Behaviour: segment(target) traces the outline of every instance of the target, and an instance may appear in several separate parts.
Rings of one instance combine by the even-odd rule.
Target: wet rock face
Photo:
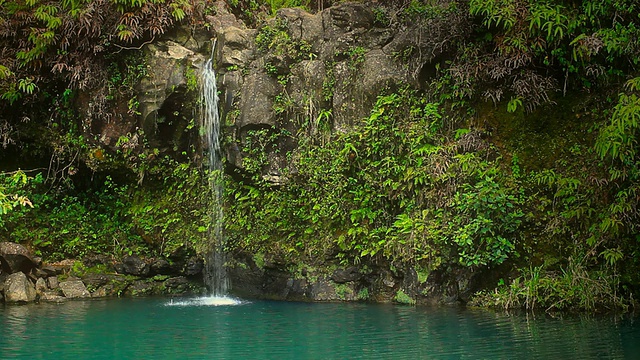
[[[87,104],[92,103],[90,94],[81,94],[78,103],[83,117],[90,120],[85,130],[88,138],[98,138],[101,145],[111,150],[123,148],[140,150],[145,143],[164,152],[178,156],[198,140],[197,131],[190,131],[198,99],[197,79],[206,60],[214,53],[222,113],[226,126],[224,130],[228,136],[226,155],[231,167],[246,170],[243,160],[247,155],[246,145],[251,143],[250,132],[267,131],[266,137],[279,134],[298,134],[305,123],[327,113],[328,132],[346,132],[366,117],[383,89],[392,89],[400,84],[426,85],[425,77],[435,65],[457,34],[451,33],[451,29],[465,29],[458,24],[449,26],[440,19],[424,19],[421,24],[397,23],[392,26],[380,23],[371,4],[355,3],[341,3],[316,14],[310,14],[301,9],[280,9],[276,17],[265,21],[256,29],[249,29],[229,11],[222,0],[211,3],[214,15],[206,15],[207,26],[197,30],[186,27],[177,27],[158,40],[143,46],[146,74],[135,87],[135,99],[139,106],[132,112],[126,102],[114,113],[127,115],[117,119],[101,119]],[[277,183],[287,181],[282,174],[289,161],[285,155],[297,148],[297,138],[293,136],[280,136],[266,151],[269,165],[259,170],[265,179]],[[307,135],[313,137],[327,136],[312,128]],[[123,137],[129,140],[124,145],[117,142]]]
[[[214,17],[208,19],[218,39],[216,55],[219,87],[222,93],[221,100],[227,125],[226,131],[235,140],[228,143],[227,160],[234,167],[244,170],[243,159],[248,155],[245,151],[247,144],[251,144],[251,132],[262,131],[273,135],[282,133],[299,134],[305,120],[316,119],[322,114],[330,114],[330,132],[347,132],[368,115],[378,96],[386,88],[392,89],[402,84],[418,85],[424,81],[421,69],[446,51],[447,35],[435,30],[423,31],[418,25],[406,24],[392,27],[377,23],[371,6],[359,3],[342,3],[315,14],[310,14],[301,9],[280,9],[275,18],[269,20],[258,29],[247,29],[234,22],[226,22]],[[260,170],[264,178],[275,183],[287,180],[282,178],[283,169],[289,161],[281,155],[296,149],[296,138],[282,137],[266,150],[269,164]],[[316,129],[307,135],[322,136]],[[398,54],[405,54],[405,60]]]
[[[142,127],[146,134],[153,134],[158,131],[158,121],[168,121],[168,119],[160,119],[163,107],[174,107],[178,104],[171,104],[168,100],[177,94],[186,92],[189,79],[187,72],[199,72],[198,68],[204,61],[204,56],[195,53],[191,50],[173,41],[163,41],[151,44],[144,48],[148,59],[148,75],[141,80],[137,87],[140,114],[142,121]]]
[[[417,269],[411,266],[401,269],[389,270],[389,266],[381,264],[376,265],[339,267],[327,261],[308,266],[278,262],[266,255],[257,262],[249,254],[237,254],[233,265],[227,270],[233,286],[233,293],[242,297],[262,298],[295,301],[355,301],[398,302],[408,304],[441,304],[456,305],[465,304],[475,292],[496,282],[499,273],[483,272],[455,266],[442,270]]]
[[[196,276],[202,274],[204,267],[204,263],[202,259],[197,257],[192,257],[187,260],[183,273],[188,276]]]

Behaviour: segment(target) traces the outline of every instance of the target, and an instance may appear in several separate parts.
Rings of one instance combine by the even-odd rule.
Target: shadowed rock
[[[37,264],[32,255],[25,247],[19,244],[8,242],[0,242],[0,261],[3,271],[12,274],[12,273],[21,272],[28,273],[37,266]]]
[[[358,280],[363,276],[356,267],[350,267],[346,269],[338,269],[334,271],[331,277],[332,280],[337,283],[344,283]]]
[[[145,277],[149,275],[150,271],[150,267],[147,263],[137,256],[128,256],[123,259],[123,264],[122,262],[123,267],[122,269],[124,273],[136,276],[140,276]]]
[[[202,258],[192,257],[190,258],[189,258],[185,266],[184,273],[185,275],[190,276],[195,276],[201,274],[204,268],[204,264]]]
[[[172,273],[172,269],[171,265],[167,260],[160,258],[158,259],[154,259],[151,263],[150,268],[151,266],[151,274],[155,275],[158,274],[170,274]]]
[[[52,276],[52,277],[47,278],[47,282],[48,288],[53,290],[59,288],[59,282],[56,276]]]
[[[38,278],[35,285],[36,292],[38,296],[41,296],[44,292],[48,290],[48,288],[46,284],[46,281],[42,278]]]

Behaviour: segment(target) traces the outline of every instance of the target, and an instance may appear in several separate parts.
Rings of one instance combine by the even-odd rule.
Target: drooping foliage
[[[588,89],[617,80],[619,76],[634,70],[638,65],[638,54],[640,50],[640,30],[638,26],[640,9],[635,1],[584,1],[580,2],[556,0],[493,0],[489,1],[473,0],[468,3],[471,14],[476,15],[482,26],[478,34],[482,39],[466,44],[452,68],[457,83],[472,93],[481,89],[480,95],[495,102],[508,99],[508,110],[513,111],[522,106],[529,110],[542,104],[552,102],[552,92],[559,91],[566,93],[569,88],[583,88]]]
[[[206,231],[206,198],[195,200],[202,191],[204,175],[195,163],[178,163],[150,145],[141,130],[120,137],[112,150],[103,148],[97,140],[87,135],[92,133],[79,114],[79,108],[86,107],[84,115],[105,122],[132,121],[138,114],[135,87],[147,73],[147,65],[141,49],[179,24],[201,24],[205,1],[150,1],[94,0],[28,1],[0,1],[0,125],[2,169],[29,168],[34,178],[26,184],[2,175],[13,211],[3,216],[0,231],[5,239],[20,242],[27,239],[35,251],[51,258],[80,257],[90,253],[105,253],[115,255],[130,253],[165,255],[182,246],[193,249]],[[28,206],[15,208],[18,199]],[[160,193],[150,192],[149,188],[164,189]],[[195,126],[192,119],[186,130]]]
[[[194,14],[198,5],[185,0],[171,1],[84,0],[42,1],[34,0],[3,1],[0,5],[0,40],[3,50],[0,54],[0,97],[11,104],[46,89],[46,84],[54,80],[62,80],[68,89],[86,89],[104,81],[103,56],[116,53],[128,48],[138,48],[140,44],[164,33],[174,24]]]

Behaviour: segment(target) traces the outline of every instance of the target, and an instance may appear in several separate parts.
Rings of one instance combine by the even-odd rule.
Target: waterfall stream
[[[224,264],[226,260],[224,249],[223,218],[223,171],[219,136],[220,132],[220,117],[218,107],[218,100],[216,80],[216,76],[213,66],[213,49],[212,56],[205,62],[202,72],[201,101],[201,113],[204,132],[204,140],[208,148],[208,165],[210,172],[209,178],[212,200],[211,217],[212,223],[209,233],[209,242],[205,261],[204,282],[213,297],[226,295],[229,289],[229,282]],[[212,47],[215,49],[215,40]]]

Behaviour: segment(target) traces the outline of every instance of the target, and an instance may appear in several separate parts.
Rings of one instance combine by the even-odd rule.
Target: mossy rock
[[[394,299],[397,303],[409,305],[414,305],[416,304],[416,300],[412,298],[408,295],[402,290],[398,290]]]

